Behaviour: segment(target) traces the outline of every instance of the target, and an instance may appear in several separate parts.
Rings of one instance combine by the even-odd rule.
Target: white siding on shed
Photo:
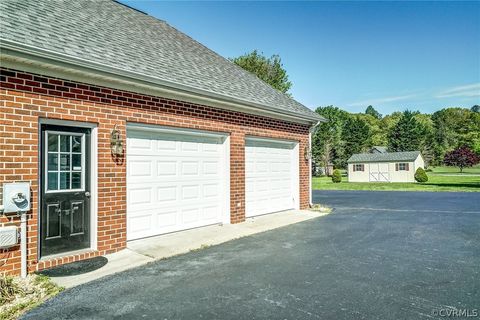
[[[364,163],[364,171],[354,171],[354,165],[357,163],[352,163],[348,164],[348,182],[388,182],[406,182],[415,182],[414,173],[420,167],[424,168],[424,161],[421,155],[419,155],[414,162],[403,161],[393,162],[378,162]],[[396,168],[396,163],[408,163],[409,169],[408,171],[401,170],[397,171]]]

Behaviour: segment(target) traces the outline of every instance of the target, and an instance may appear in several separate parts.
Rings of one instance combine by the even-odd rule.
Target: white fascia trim
[[[135,72],[121,70],[83,59],[73,57],[47,50],[34,47],[8,40],[1,39],[1,55],[2,65],[7,65],[7,60],[9,57],[22,59],[26,64],[37,64],[50,65],[86,74],[92,74],[104,77],[114,81],[127,82],[142,86],[153,87],[158,91],[162,91],[168,94],[174,94],[187,101],[191,101],[192,96],[195,100],[202,100],[204,104],[216,107],[228,105],[234,110],[251,113],[260,110],[274,118],[283,118],[289,121],[311,124],[320,120],[314,117],[298,114],[290,111],[273,109],[271,107],[240,99],[226,95],[222,95],[209,91],[191,87],[153,77],[146,76]]]

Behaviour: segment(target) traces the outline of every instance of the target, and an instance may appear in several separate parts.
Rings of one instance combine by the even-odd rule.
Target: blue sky
[[[252,2],[216,1],[182,2],[168,1],[127,1],[122,2],[163,20],[225,57],[234,57],[257,49],[266,55],[279,54],[293,84],[290,91],[295,99],[313,109],[318,106],[335,105],[352,112],[361,112],[370,104],[385,114],[398,110],[410,109],[431,112],[449,106],[470,107],[475,104],[480,104],[480,2],[328,2],[312,1],[306,2],[266,1]]]

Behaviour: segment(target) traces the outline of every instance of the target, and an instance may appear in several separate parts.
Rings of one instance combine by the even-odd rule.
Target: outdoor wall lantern
[[[310,160],[312,156],[312,153],[310,148],[307,144],[307,146],[305,146],[304,152],[304,156],[305,160]]]
[[[111,133],[110,142],[111,151],[112,155],[117,156],[122,156],[124,151],[123,141],[121,137],[120,132],[115,125]]]

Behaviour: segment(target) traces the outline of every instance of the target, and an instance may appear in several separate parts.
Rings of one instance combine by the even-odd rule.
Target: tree
[[[377,119],[381,119],[382,117],[382,115],[372,106],[370,105],[366,108],[365,113],[366,114],[371,115]]]
[[[391,152],[407,151],[411,151],[420,150],[422,144],[425,137],[425,129],[423,125],[415,118],[416,113],[407,110],[403,112],[401,117],[388,134],[388,150]]]
[[[460,172],[463,172],[463,168],[470,167],[479,163],[480,159],[473,151],[466,147],[460,147],[446,154],[444,159],[444,163],[448,166],[460,167]]]
[[[476,113],[480,113],[480,105],[474,105],[473,107],[472,105],[471,111]]]
[[[253,52],[231,59],[230,60],[242,68],[254,74],[259,78],[281,92],[287,93],[293,84],[288,79],[288,75],[281,62],[281,58],[277,55],[272,55],[269,59],[255,49]]]
[[[464,108],[445,108],[434,113],[431,117],[433,124],[433,143],[434,157],[437,164],[442,162],[447,151],[455,149],[462,146],[466,146],[475,150],[480,140],[480,114]]]
[[[312,139],[312,152],[313,160],[317,163],[324,162],[326,158],[333,163],[336,168],[345,166],[347,158],[345,158],[344,145],[342,138],[342,131],[346,120],[349,116],[349,113],[333,106],[328,106],[326,107],[319,107],[314,111],[323,117],[328,121],[322,123],[317,127]],[[330,154],[325,155],[325,151]],[[327,143],[329,146],[325,147]]]
[[[368,114],[360,113],[355,115],[360,119],[366,123],[369,128],[370,134],[370,146],[386,146],[387,144],[386,137],[384,133],[385,129],[382,125],[382,120],[376,118]]]
[[[387,146],[388,144],[388,134],[397,123],[400,119],[402,116],[402,112],[396,112],[391,113],[393,114],[386,115],[380,120],[380,124],[379,125],[381,129],[380,138],[379,140],[383,142],[383,143],[377,145]]]
[[[345,122],[342,131],[342,139],[344,143],[345,157],[347,160],[352,154],[364,152],[367,148],[371,146],[371,134],[370,129],[367,122],[357,116],[349,116]]]

